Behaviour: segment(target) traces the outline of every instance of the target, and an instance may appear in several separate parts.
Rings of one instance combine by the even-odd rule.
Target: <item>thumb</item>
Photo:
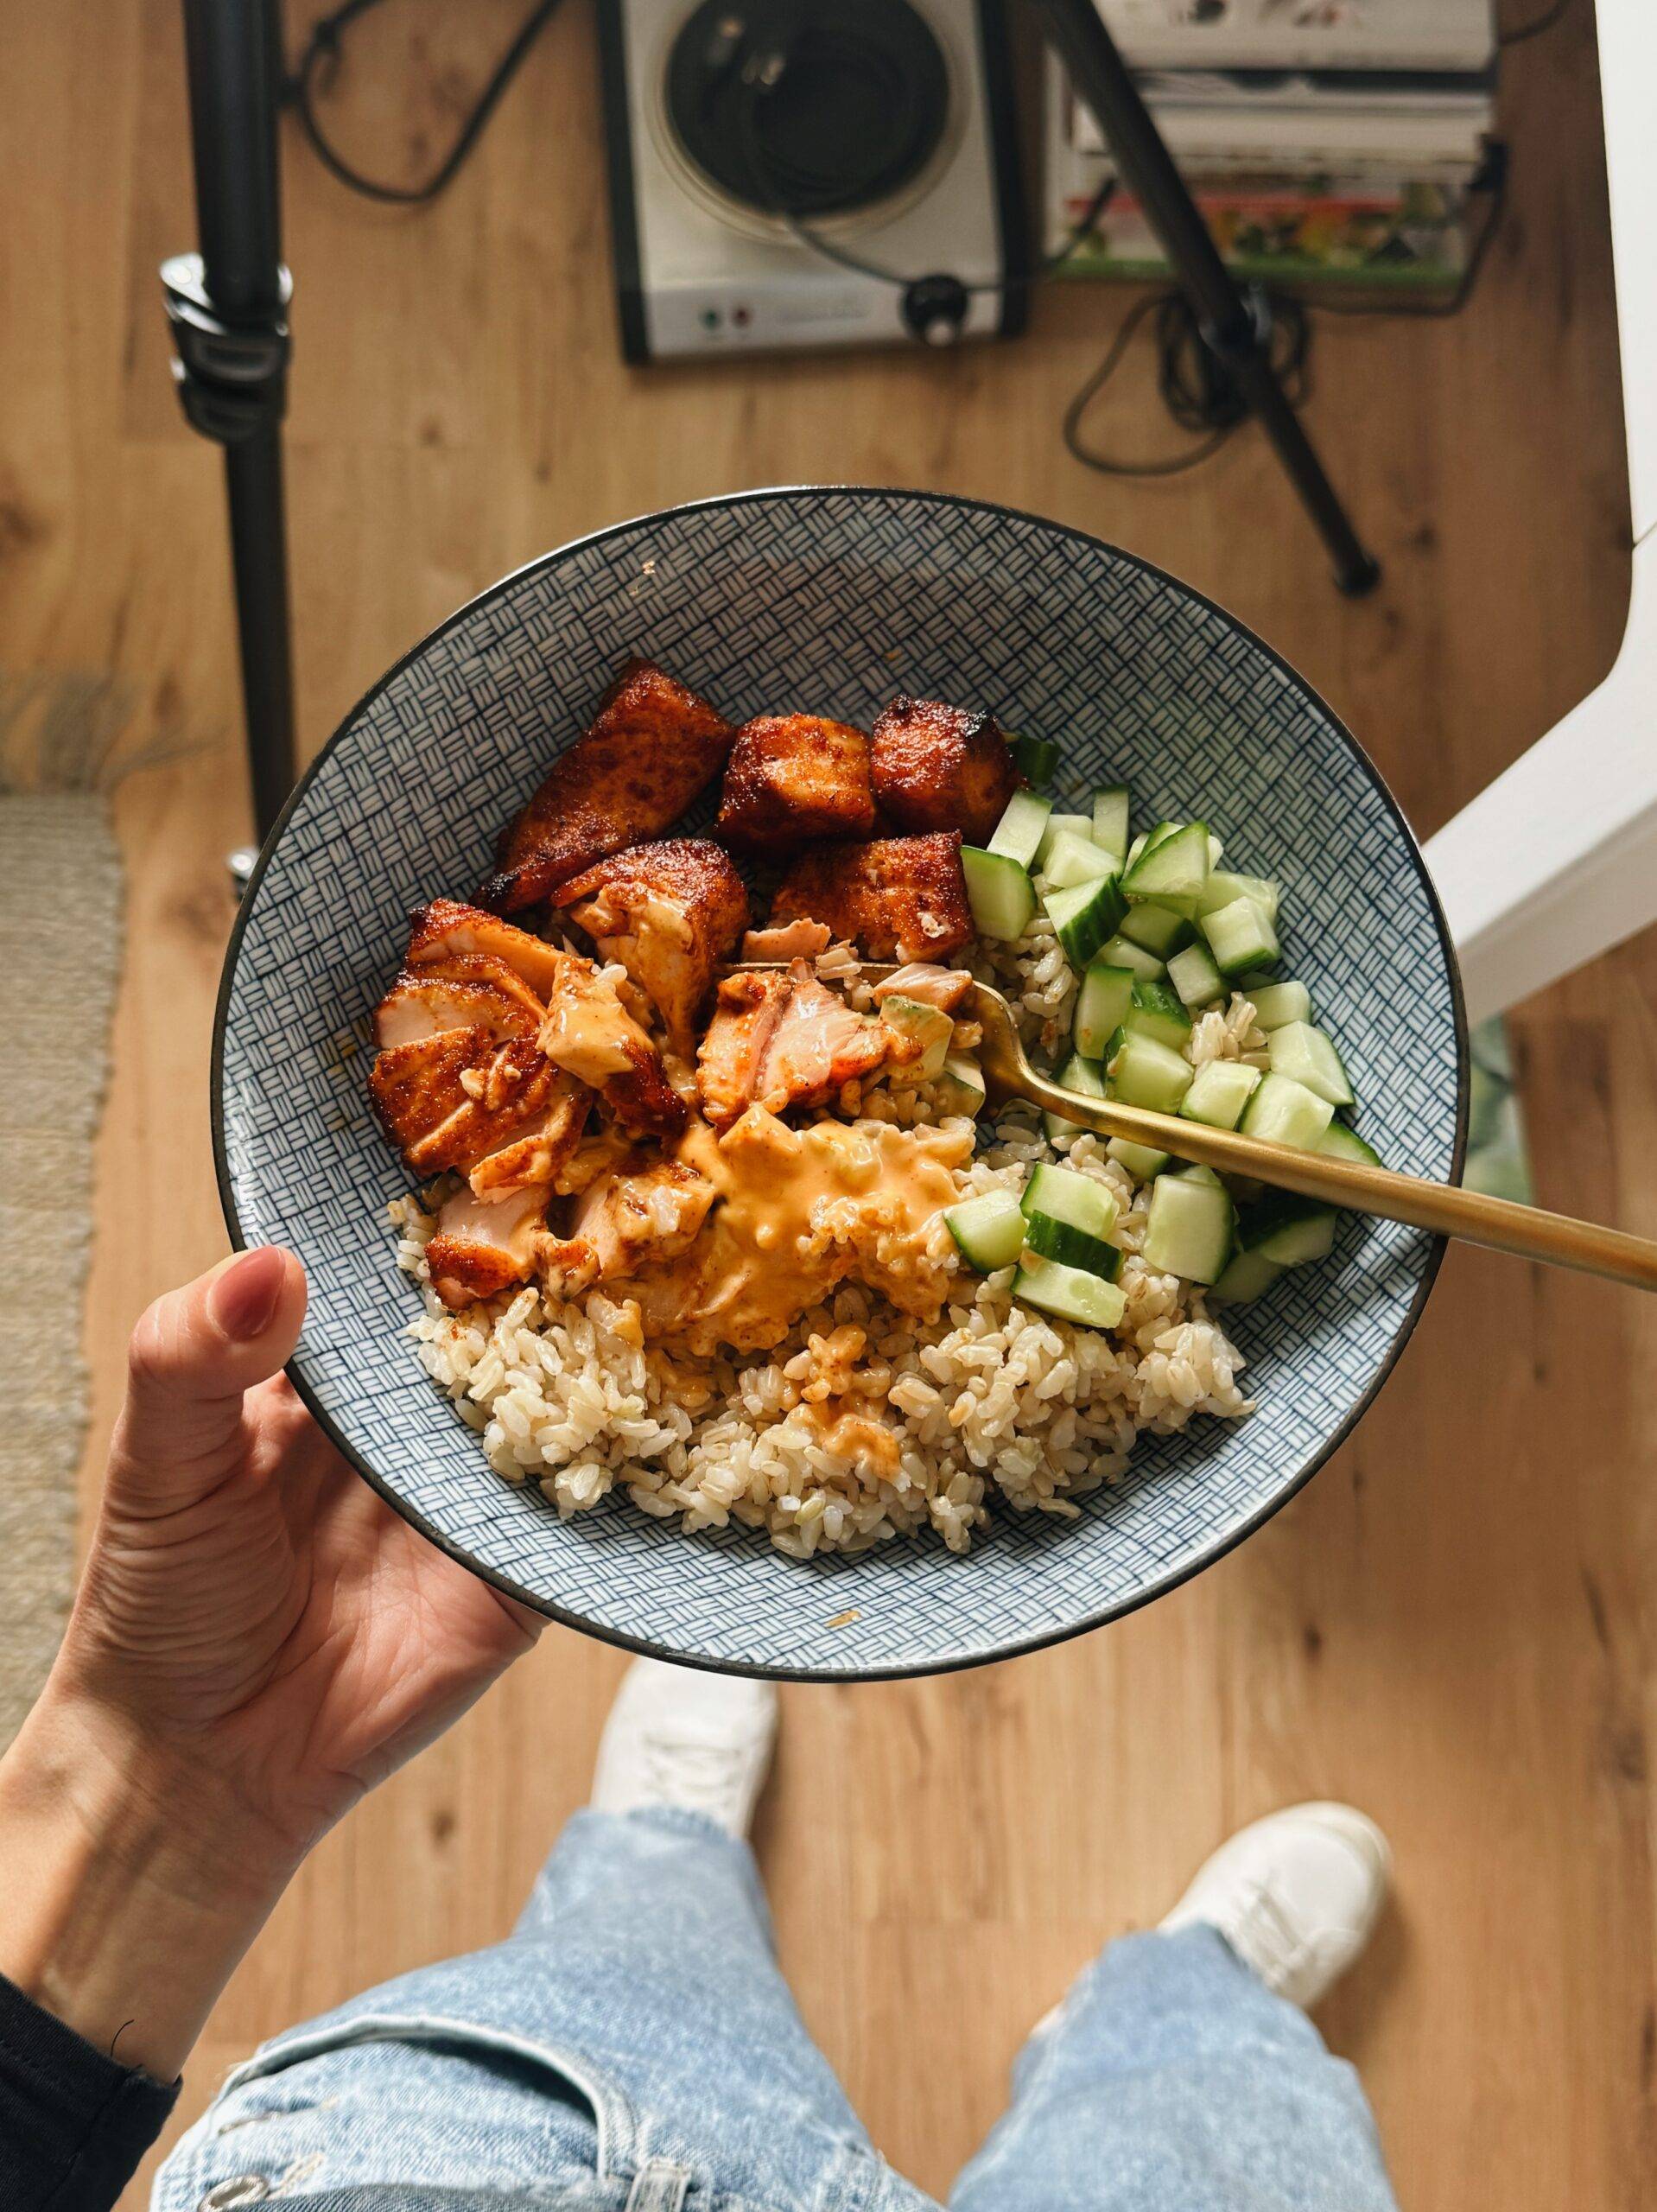
[[[278,1247],[263,1246],[232,1256],[193,1282],[156,1300],[141,1317],[130,1339],[128,1388],[112,1454],[111,1478],[143,1495],[173,1504],[239,1441],[244,1392],[278,1373],[295,1349],[306,1306],[306,1281],[298,1260]]]

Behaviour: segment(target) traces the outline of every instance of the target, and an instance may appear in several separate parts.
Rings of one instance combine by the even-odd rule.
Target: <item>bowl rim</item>
[[[229,935],[215,1005],[209,1073],[213,1151],[219,1198],[233,1252],[247,1249],[228,1156],[224,1090],[225,1038],[242,946],[264,874],[295,810],[325,764],[374,701],[438,639],[528,578],[587,549],[704,511],[812,499],[857,499],[971,511],[1056,532],[1183,593],[1254,646],[1344,743],[1400,832],[1437,931],[1450,985],[1457,1056],[1456,1126],[1450,1181],[1459,1185],[1465,1166],[1470,1078],[1469,1030],[1459,964],[1442,903],[1418,838],[1384,777],[1355,734],[1296,668],[1228,609],[1159,565],[1082,529],[1009,505],[962,494],[878,485],[803,484],[752,487],[655,509],[580,535],[505,573],[424,633],[351,705],[297,779],[257,855]],[[845,1668],[780,1666],[688,1653],[589,1618],[525,1588],[469,1554],[378,1474],[308,1385],[296,1352],[284,1371],[307,1409],[346,1461],[398,1515],[440,1551],[517,1603],[550,1621],[628,1652],[709,1672],[783,1681],[834,1684],[917,1679],[1000,1662],[1051,1648],[1125,1618],[1191,1581],[1247,1541],[1298,1496],[1349,1438],[1374,1403],[1413,1338],[1438,1278],[1448,1240],[1432,1237],[1418,1286],[1370,1383],[1347,1416],[1282,1488],[1241,1524],[1133,1592],[1055,1628],[943,1658]]]

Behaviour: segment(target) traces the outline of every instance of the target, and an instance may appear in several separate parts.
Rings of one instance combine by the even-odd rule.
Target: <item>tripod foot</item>
[[[1375,588],[1381,578],[1382,571],[1380,563],[1373,556],[1365,553],[1355,563],[1336,571],[1336,581],[1339,590],[1346,596],[1355,598],[1366,596]]]
[[[233,893],[238,902],[246,893],[258,855],[258,848],[252,846],[241,846],[232,849],[225,857]]]

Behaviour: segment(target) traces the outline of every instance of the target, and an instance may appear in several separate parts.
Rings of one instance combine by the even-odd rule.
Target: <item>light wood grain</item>
[[[1019,2042],[1099,1942],[1162,1910],[1231,1825],[1298,1795],[1349,1795],[1385,1822],[1399,1853],[1400,1909],[1324,2024],[1364,2071],[1405,2202],[1420,2212],[1645,2204],[1657,2190],[1652,1808],[1654,1314],[1610,1287],[1455,1250],[1410,1353],[1354,1439],[1295,1504],[1214,1573],[1112,1630],[1003,1669],[930,1683],[789,1693],[780,1775],[759,1835],[786,1965],[809,2020],[886,2153],[939,2191],[996,2115]],[[1311,422],[1388,569],[1374,601],[1339,601],[1277,470],[1250,435],[1187,480],[1129,486],[1086,477],[1062,456],[1056,424],[1124,303],[1093,290],[1044,296],[1027,340],[969,353],[639,372],[615,357],[587,11],[562,10],[451,198],[416,217],[354,202],[289,147],[288,248],[297,277],[290,476],[306,748],[422,630],[506,569],[582,530],[671,500],[769,481],[864,478],[1002,498],[1114,537],[1228,604],[1306,673],[1366,741],[1419,830],[1431,830],[1604,673],[1625,608],[1627,524],[1589,9],[1576,5],[1559,33],[1514,51],[1502,111],[1515,148],[1513,216],[1475,308],[1451,325],[1321,324]],[[87,1321],[97,1401],[86,1492],[117,1396],[124,1332],[146,1298],[224,1249],[206,1141],[210,998],[230,917],[220,856],[244,830],[219,467],[175,416],[153,267],[191,238],[178,12],[168,0],[12,10],[0,164],[11,186],[0,237],[0,656],[9,665],[116,669],[134,690],[136,741],[168,735],[194,750],[125,786],[117,813],[131,872],[130,944],[101,1163],[98,1240]],[[582,1799],[614,1655],[557,1632],[460,1730],[359,1810],[314,1858],[224,1999],[187,2082],[181,2126],[255,2039],[377,1979],[505,1932],[557,1826]],[[1657,957],[1642,944],[1524,1008],[1517,1026],[1544,1198],[1567,1211],[1657,1233]],[[365,160],[406,174],[435,145],[518,14],[517,0],[408,0],[365,20],[346,71],[340,128]],[[1169,449],[1140,359],[1102,403],[1098,431],[1122,448]]]

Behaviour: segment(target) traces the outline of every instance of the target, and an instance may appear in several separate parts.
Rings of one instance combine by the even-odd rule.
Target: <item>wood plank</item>
[[[1654,1312],[1628,1294],[1457,1253],[1417,1341],[1359,1435],[1290,1510],[1216,1572],[1114,1630],[996,1670],[925,1684],[789,1693],[782,1763],[759,1837],[793,1986],[883,2151],[941,2191],[996,2113],[1019,2041],[1101,1940],[1165,1910],[1203,1852],[1238,1821],[1301,1794],[1349,1794],[1383,1819],[1399,1849],[1400,1907],[1325,2024],[1365,2071],[1405,2202],[1421,2208],[1642,2202],[1653,2194],[1652,1582]],[[638,372],[616,359],[587,16],[559,16],[451,196],[415,216],[350,200],[289,140],[287,245],[297,274],[291,462],[303,741],[309,748],[410,639],[498,573],[578,531],[669,501],[765,481],[853,478],[937,486],[1044,511],[1132,546],[1232,606],[1321,686],[1370,747],[1419,828],[1429,831],[1595,682],[1615,653],[1626,585],[1627,524],[1589,10],[1511,57],[1502,110],[1515,149],[1512,213],[1475,305],[1454,324],[1319,321],[1311,422],[1388,569],[1374,601],[1340,601],[1271,459],[1247,433],[1190,478],[1139,486],[1089,477],[1063,455],[1057,422],[1126,304],[1095,289],[1044,296],[1026,340],[968,353]],[[220,857],[243,826],[219,472],[175,412],[153,265],[191,238],[179,32],[170,0],[92,0],[17,17],[0,145],[16,193],[1,246],[0,657],[9,666],[112,669],[132,690],[135,743],[189,748],[119,795],[132,905],[87,1324],[97,1391],[87,1488],[116,1400],[124,1329],[144,1299],[222,1249],[206,1147],[206,1052],[213,989],[229,912]],[[582,1799],[615,1655],[556,1632],[459,1730],[358,1813],[318,1853],[225,1997],[187,2083],[181,2126],[253,2041],[378,1978],[503,1935],[558,1824]],[[1657,959],[1642,945],[1525,1008],[1517,1027],[1546,1200],[1657,1232]],[[408,174],[429,155],[519,11],[511,0],[450,11],[413,0],[363,24],[340,89],[338,130],[366,165]],[[1099,408],[1099,437],[1141,453],[1173,446],[1137,353]]]

